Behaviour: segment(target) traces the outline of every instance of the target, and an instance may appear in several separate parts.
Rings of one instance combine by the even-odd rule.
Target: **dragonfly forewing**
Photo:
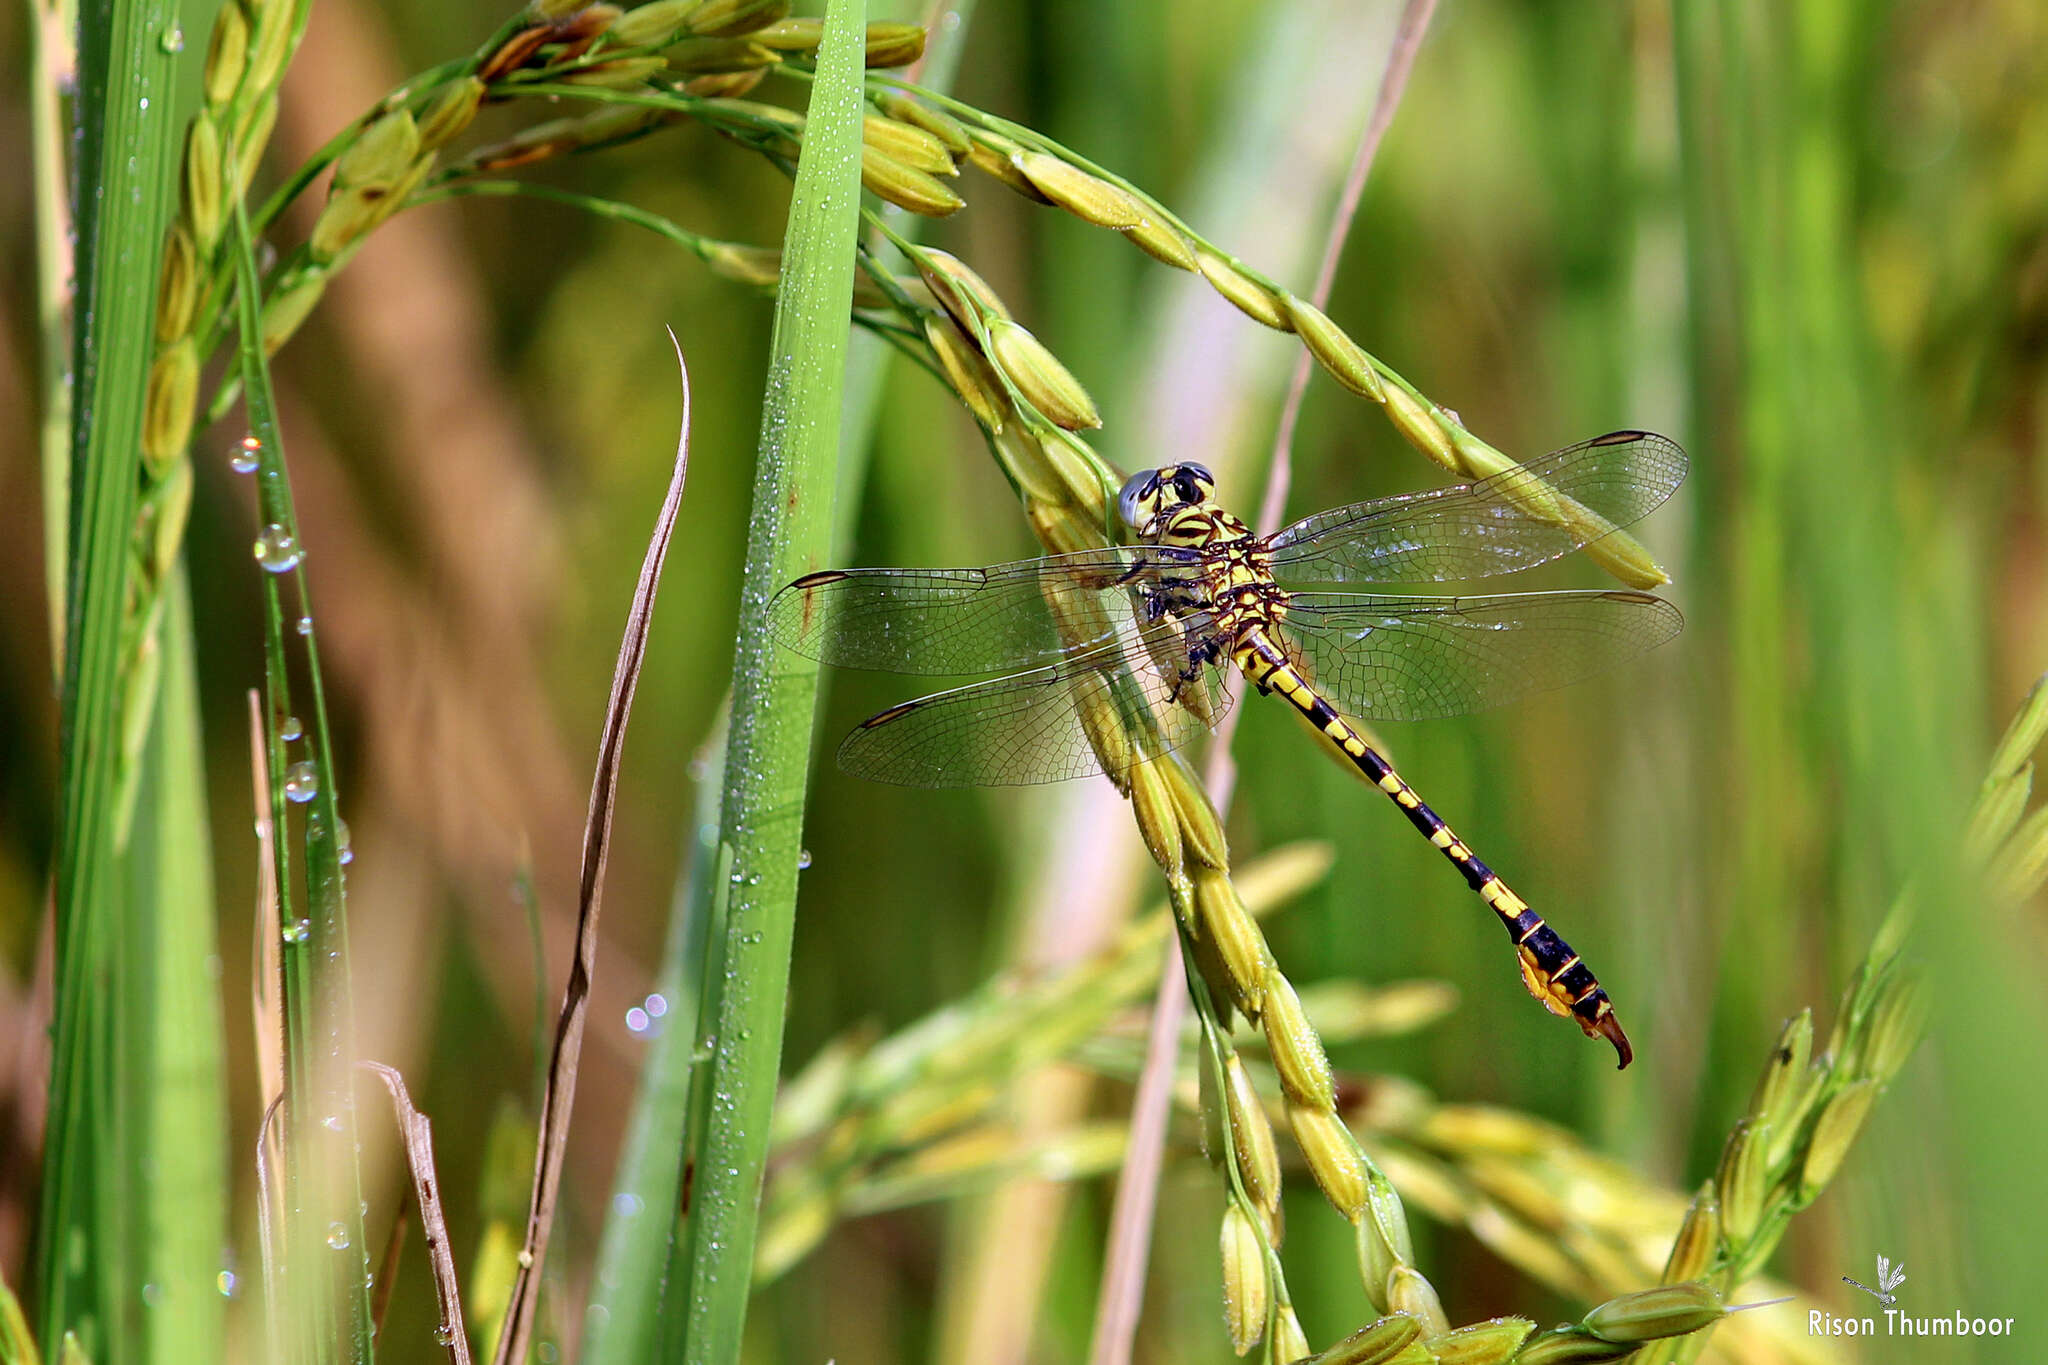
[[[1688,461],[1679,445],[1653,433],[1625,430],[1559,450],[1475,483],[1352,504],[1318,513],[1277,532],[1265,542],[1274,576],[1283,583],[1415,583],[1471,580],[1515,572],[1560,558],[1644,517],[1668,499],[1685,477]]]
[[[919,675],[971,675],[1040,667],[1101,646],[1133,628],[1143,592],[1164,576],[1189,574],[1199,556],[1169,547],[1134,546],[1044,557],[979,568],[833,570],[807,575],[784,588],[769,605],[770,634],[785,647],[832,665]]]

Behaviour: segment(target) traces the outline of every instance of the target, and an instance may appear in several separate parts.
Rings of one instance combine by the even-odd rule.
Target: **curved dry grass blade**
[[[283,1098],[281,1092],[266,1105],[259,1127],[256,1152],[259,1245],[262,1263],[265,1312],[265,1336],[271,1361],[285,1360],[281,1304],[282,1276],[277,1251],[279,1232],[285,1217],[283,1192],[273,1174],[282,1164],[282,1138],[278,1123]]]
[[[251,1004],[259,1093],[264,1109],[257,1142],[258,1214],[265,1310],[265,1331],[271,1359],[283,1360],[280,1262],[277,1257],[276,1231],[283,1223],[282,1192],[274,1187],[271,1171],[282,1166],[281,1136],[276,1122],[282,1106],[285,1081],[280,907],[272,842],[275,837],[266,721],[260,692],[252,687],[247,693],[249,717],[257,884],[253,920]]]
[[[435,1336],[446,1348],[457,1365],[470,1365],[471,1355],[463,1321],[461,1293],[449,1246],[447,1227],[438,1192],[429,1121],[413,1104],[400,1071],[383,1063],[365,1061],[358,1064],[377,1076],[391,1094],[414,1184],[415,1199],[420,1212],[424,1241],[434,1275],[441,1320]],[[626,687],[626,707],[630,708],[631,682]],[[390,1262],[396,1263],[395,1232]],[[680,489],[680,456],[676,489]]]
[[[1145,1059],[1132,1105],[1129,1143],[1115,1193],[1090,1356],[1091,1365],[1128,1365],[1140,1312],[1182,1020],[1187,1006],[1178,941],[1165,952],[1149,1025]],[[1342,252],[1376,153],[1406,87],[1415,56],[1435,8],[1435,0],[1407,0],[1372,109],[1335,209],[1312,298],[1318,309],[1326,307]],[[1314,360],[1306,348],[1298,354],[1276,433],[1258,519],[1259,534],[1270,534],[1280,526],[1291,478],[1292,437]],[[1205,783],[1218,812],[1227,812],[1237,776],[1230,746],[1241,710],[1233,707],[1226,713],[1208,750]]]
[[[539,1125],[540,1137],[526,1234],[494,1360],[500,1365],[525,1359],[559,1187],[596,955],[598,914],[625,731],[646,648],[653,605],[686,479],[691,416],[688,372],[678,344],[677,354],[683,397],[679,437],[671,481],[644,559],[620,648],[595,771],[583,845],[575,953],[559,1014]],[[443,1312],[460,1324],[460,1301]]]

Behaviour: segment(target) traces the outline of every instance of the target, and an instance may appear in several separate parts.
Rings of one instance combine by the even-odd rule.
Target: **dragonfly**
[[[785,586],[769,604],[769,631],[781,645],[830,665],[922,676],[979,678],[887,708],[857,725],[837,750],[840,768],[860,778],[924,788],[1035,784],[1105,772],[1129,789],[1115,766],[1146,761],[1208,734],[1231,702],[1228,671],[1293,708],[1454,865],[1510,935],[1526,989],[1547,1008],[1612,1044],[1624,1069],[1634,1054],[1607,994],[1590,967],[1403,779],[1358,722],[1425,720],[1478,711],[1579,680],[1672,639],[1684,622],[1670,601],[1644,592],[1605,589],[1420,596],[1388,585],[1472,582],[1553,562],[1638,521],[1669,498],[1687,473],[1685,453],[1664,436],[1630,429],[1596,437],[1476,482],[1333,507],[1261,538],[1217,502],[1212,472],[1190,461],[1138,472],[1122,487],[1117,511],[1134,542],[975,568],[852,568],[810,573]]]

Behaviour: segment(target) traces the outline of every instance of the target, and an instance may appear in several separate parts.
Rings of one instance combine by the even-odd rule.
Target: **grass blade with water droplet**
[[[235,269],[239,367],[254,453],[262,535],[256,541],[263,602],[266,742],[271,783],[271,848],[282,926],[281,980],[285,1069],[286,1263],[325,1270],[287,1278],[288,1331],[301,1332],[304,1359],[371,1359],[370,1269],[357,1150],[354,1098],[354,1021],[338,833],[340,821],[330,727],[315,632],[287,626],[284,586],[288,578],[299,605],[289,615],[295,621],[309,599],[304,555],[262,341],[261,294],[247,213],[238,197],[229,216],[228,251]],[[312,704],[312,730],[301,739],[309,758],[288,762],[285,720],[292,714],[288,641],[300,649]],[[303,806],[304,914],[300,917],[290,855],[294,842],[287,810]]]
[[[732,859],[732,878],[718,888],[727,902],[726,931],[707,955],[700,1038],[714,1045],[692,1107],[694,1178],[688,1220],[689,1273],[674,1290],[685,1297],[664,1316],[682,1329],[667,1342],[666,1358],[721,1365],[737,1360],[750,1285],[759,1201],[782,1038],[816,668],[772,653],[763,607],[777,587],[822,564],[831,544],[829,508],[840,427],[857,220],[864,19],[863,0],[833,0],[827,14],[785,239],[745,569],[720,841]]]

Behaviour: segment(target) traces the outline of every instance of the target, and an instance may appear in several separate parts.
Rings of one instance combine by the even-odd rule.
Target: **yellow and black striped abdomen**
[[[1303,677],[1262,627],[1242,631],[1231,656],[1248,679],[1262,691],[1276,693],[1296,707],[1362,774],[1397,804],[1413,826],[1448,858],[1502,922],[1514,944],[1526,987],[1550,1011],[1574,1018],[1588,1036],[1605,1037],[1615,1048],[1622,1068],[1632,1060],[1632,1049],[1603,988],[1580,956],[1492,871],[1405,782],[1382,755]]]

